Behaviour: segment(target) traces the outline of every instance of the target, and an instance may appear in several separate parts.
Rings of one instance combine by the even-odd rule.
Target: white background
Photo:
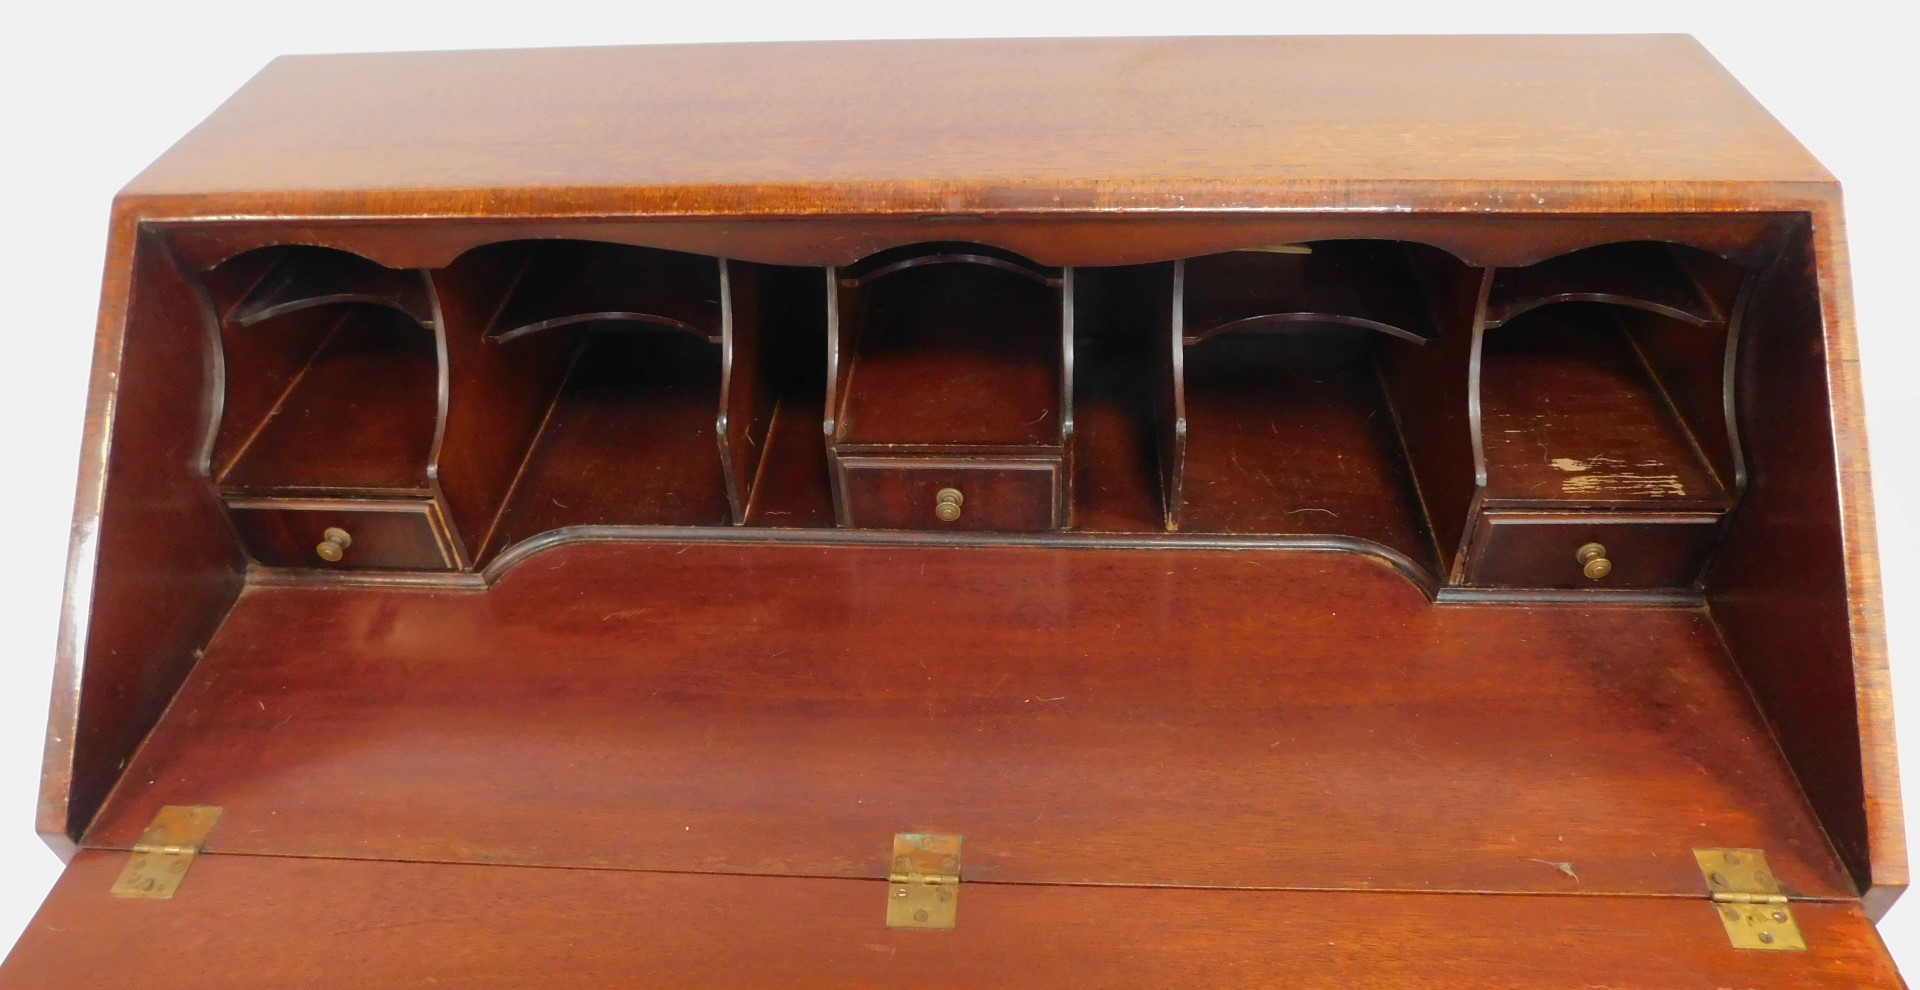
[[[1264,0],[1240,4],[1186,0],[1151,3],[865,2],[688,4],[524,2],[272,4],[147,2],[123,11],[91,3],[23,2],[0,16],[0,195],[1,430],[0,541],[0,946],[13,943],[61,866],[32,833],[32,821],[92,332],[111,194],[278,53],[779,39],[1152,34],[1686,32],[1696,36],[1845,183],[1886,595],[1887,625],[1914,820],[1920,821],[1920,503],[1920,387],[1912,382],[1920,359],[1911,310],[1920,267],[1914,187],[1920,165],[1910,133],[1917,123],[1910,3],[1799,2],[1795,4],[1650,2],[1319,3],[1300,7]],[[1920,892],[1888,917],[1881,930],[1911,976],[1920,977]]]

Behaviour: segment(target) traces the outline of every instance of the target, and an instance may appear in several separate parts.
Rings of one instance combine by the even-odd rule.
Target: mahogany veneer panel
[[[1822,898],[1853,895],[1703,613],[1647,607],[1435,607],[1384,562],[1340,553],[1002,548],[748,546],[633,544],[568,546],[525,561],[485,594],[253,588],[244,595],[86,839],[90,846],[127,846],[163,803],[208,803],[227,810],[208,847],[216,852],[848,877],[884,876],[893,832],[923,830],[965,834],[967,877],[984,881],[1695,894],[1701,885],[1692,847],[1760,847],[1795,892]]]
[[[136,968],[145,990],[323,990],[436,986],[508,990],[610,990],[640,985],[661,990],[1080,988],[1158,990],[1284,985],[1295,990],[1587,990],[1711,990],[1899,990],[1902,985],[1873,929],[1852,904],[1800,903],[1793,908],[1810,948],[1805,954],[1734,951],[1704,899],[1131,889],[966,884],[954,932],[892,931],[881,924],[886,886],[869,881],[700,876],[203,855],[173,901],[116,900],[107,895],[124,857],[86,851],[75,860],[0,972],[3,990],[71,990],[125,987],[139,946],[164,947],[164,960]]]
[[[1693,39],[1680,36],[1497,36],[936,41],[383,54],[279,58],[126,189],[152,213],[177,208],[231,217],[258,203],[272,215],[413,216],[474,209],[527,215],[929,213],[1018,209],[1081,210],[1392,206],[1394,211],[1486,209],[1491,201],[1536,211],[1692,209],[1800,195],[1831,176]],[[1533,182],[1547,183],[1552,200],[1529,197]]]

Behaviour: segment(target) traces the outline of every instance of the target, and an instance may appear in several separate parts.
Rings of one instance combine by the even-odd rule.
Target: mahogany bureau
[[[1907,884],[1839,188],[1691,38],[1598,36],[913,42],[324,56],[276,60],[115,200],[38,826],[69,868],[0,973],[0,988],[888,988],[1899,988],[1872,924]]]

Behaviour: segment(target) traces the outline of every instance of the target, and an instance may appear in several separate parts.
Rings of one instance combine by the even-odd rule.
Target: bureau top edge
[[[1173,38],[795,43],[306,56],[276,60],[125,189],[152,208],[195,201],[231,212],[288,208],[317,213],[568,213],[729,214],[1188,209],[1681,210],[1784,204],[1833,177],[1691,37],[1594,35]]]

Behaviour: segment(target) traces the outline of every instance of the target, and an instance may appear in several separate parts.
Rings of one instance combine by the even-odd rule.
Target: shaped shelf
[[[586,241],[551,241],[532,244],[512,293],[494,320],[489,335],[499,343],[557,327],[602,322],[638,322],[695,334],[715,343],[721,343],[723,315],[720,267],[713,258],[640,247]]]
[[[425,325],[433,322],[433,308],[426,279],[419,270],[387,268],[359,256],[325,248],[292,246],[266,249],[265,254],[272,259],[259,279],[224,312],[224,322],[234,327],[249,327],[308,308],[350,303],[390,307]]]
[[[1595,247],[1567,254],[1527,267],[1498,269],[1489,295],[1485,324],[1495,328],[1533,309],[1559,302],[1598,302],[1637,308],[1702,327],[1725,325],[1742,275],[1736,266],[1701,251],[1663,242],[1630,242]]]
[[[1183,342],[1191,346],[1221,334],[1279,328],[1292,323],[1330,323],[1361,327],[1421,343],[1435,336],[1431,309],[1404,244],[1386,241],[1325,241],[1301,246],[1300,252],[1238,251],[1186,260]]]

